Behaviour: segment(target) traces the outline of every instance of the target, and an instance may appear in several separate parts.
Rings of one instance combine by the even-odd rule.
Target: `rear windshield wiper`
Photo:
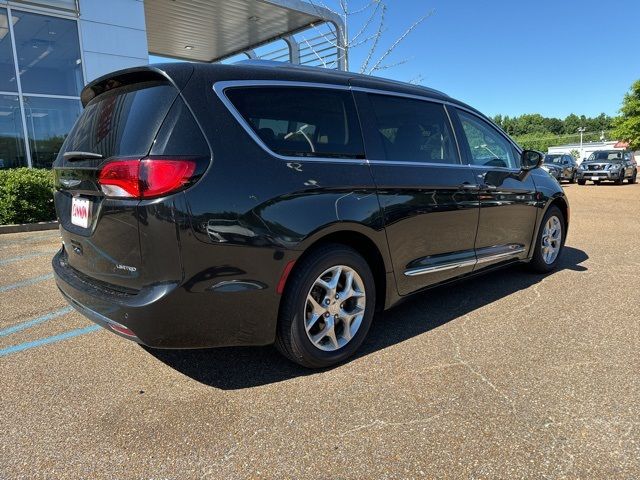
[[[103,159],[103,155],[91,152],[75,151],[64,152],[63,156],[66,161],[72,162],[81,160],[92,159]]]

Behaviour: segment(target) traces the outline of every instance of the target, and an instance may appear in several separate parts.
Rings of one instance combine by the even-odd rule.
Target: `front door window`
[[[474,116],[463,111],[457,111],[468,142],[471,156],[470,160],[472,165],[491,167],[499,167],[515,169],[519,167],[519,163],[516,157],[514,149],[508,140],[487,123]]]

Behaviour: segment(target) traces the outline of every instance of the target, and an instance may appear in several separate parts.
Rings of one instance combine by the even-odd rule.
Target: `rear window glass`
[[[89,103],[68,136],[63,147],[63,151],[81,151],[101,154],[105,158],[117,156],[142,156],[146,155],[161,124],[178,93],[174,87],[165,82],[145,82],[126,87],[119,88],[99,96]]]
[[[279,154],[289,156],[341,158],[364,158],[364,148],[354,103],[350,91],[281,87],[231,88],[225,91],[226,95],[253,130],[269,149]]]

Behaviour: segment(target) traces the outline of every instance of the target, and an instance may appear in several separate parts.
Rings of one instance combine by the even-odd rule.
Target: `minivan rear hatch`
[[[107,163],[132,161],[147,156],[165,117],[179,94],[178,87],[161,73],[152,69],[141,69],[109,78],[103,78],[86,87],[82,95],[85,109],[65,141],[54,165],[56,193],[55,202],[68,264],[78,272],[118,290],[127,291],[141,289],[141,254],[139,228],[138,200],[134,198],[106,198],[98,182],[101,169]]]

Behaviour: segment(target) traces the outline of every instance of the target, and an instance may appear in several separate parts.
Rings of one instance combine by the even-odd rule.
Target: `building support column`
[[[290,63],[298,65],[300,64],[300,46],[298,42],[293,38],[294,37],[290,35],[282,38],[286,43],[289,49],[289,57]]]

